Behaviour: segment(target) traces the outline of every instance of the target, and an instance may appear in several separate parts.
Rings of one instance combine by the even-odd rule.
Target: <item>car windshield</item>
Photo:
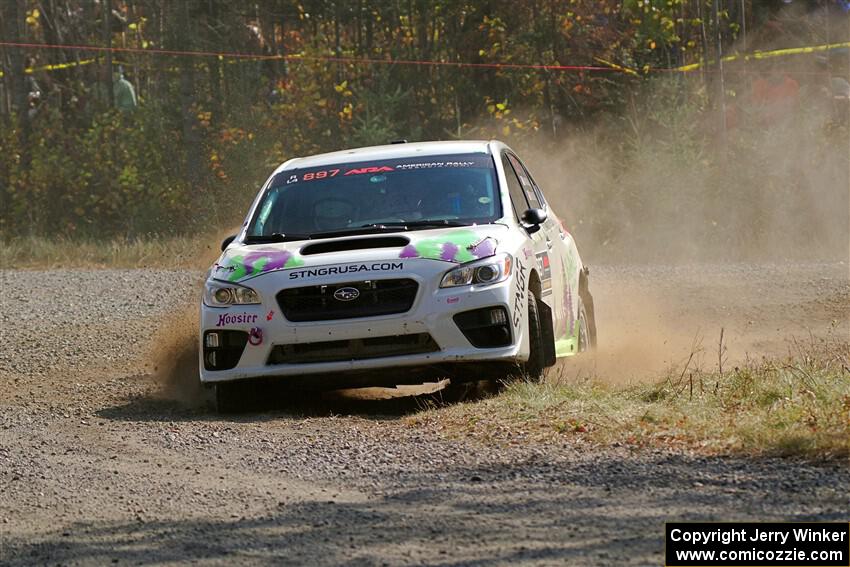
[[[455,154],[446,155],[384,160],[285,170],[276,175],[265,192],[247,231],[248,239],[297,237],[308,238],[312,235],[335,232],[367,232],[401,228],[409,230],[444,225],[450,226],[489,223],[502,216],[493,158],[487,154]]]

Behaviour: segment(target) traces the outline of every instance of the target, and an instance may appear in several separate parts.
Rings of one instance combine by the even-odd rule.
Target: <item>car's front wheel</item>
[[[543,376],[546,359],[543,343],[543,335],[538,306],[538,301],[534,293],[530,291],[528,303],[528,329],[530,350],[528,359],[523,366],[523,371],[527,379],[534,381],[539,381]]]
[[[255,384],[250,381],[217,382],[214,387],[214,393],[215,411],[218,413],[235,413],[244,412],[250,410],[256,402],[256,389]]]

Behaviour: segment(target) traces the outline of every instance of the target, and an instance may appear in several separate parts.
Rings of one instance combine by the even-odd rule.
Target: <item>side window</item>
[[[508,156],[502,155],[502,164],[505,171],[505,175],[511,200],[514,208],[515,216],[518,220],[525,211],[529,208],[527,200],[519,180],[512,166],[508,160]]]
[[[530,207],[533,208],[543,208],[533,187],[531,179],[522,165],[516,157],[510,154],[508,157],[516,172],[526,196]]]
[[[539,202],[542,206],[542,208],[547,208],[548,206],[545,196],[542,190],[536,182],[533,177],[523,163],[517,158],[517,160],[527,176],[531,183],[533,187]]]

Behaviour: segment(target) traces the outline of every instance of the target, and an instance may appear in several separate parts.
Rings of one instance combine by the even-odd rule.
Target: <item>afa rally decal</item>
[[[496,251],[497,241],[491,237],[481,238],[477,233],[470,231],[458,231],[447,235],[433,238],[420,240],[404,247],[399,256],[401,258],[425,258],[457,263],[463,263],[495,255]]]

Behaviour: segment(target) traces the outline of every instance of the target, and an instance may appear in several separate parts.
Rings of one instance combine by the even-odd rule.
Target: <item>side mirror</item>
[[[543,209],[535,208],[531,208],[522,213],[521,220],[528,225],[537,226],[545,222],[548,216],[546,211]]]
[[[222,241],[221,246],[221,251],[224,251],[229,245],[229,244],[233,242],[237,235],[234,234],[227,237]]]

